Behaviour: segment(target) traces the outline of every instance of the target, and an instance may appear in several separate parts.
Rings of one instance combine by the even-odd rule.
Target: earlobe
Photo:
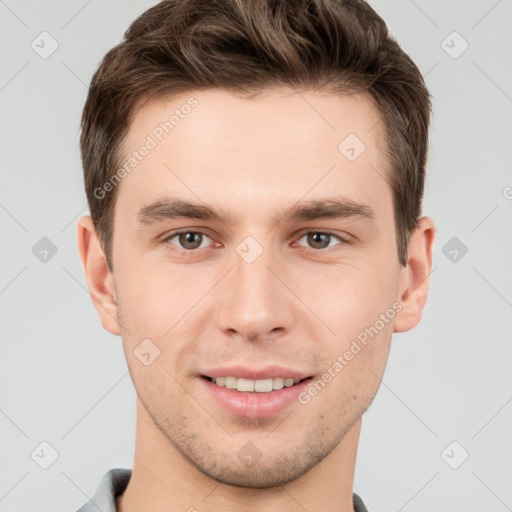
[[[395,316],[394,332],[404,332],[410,330],[420,322],[427,299],[429,287],[429,279],[432,268],[432,259],[435,236],[435,226],[433,220],[427,217],[423,217],[419,219],[417,228],[412,232],[409,245],[407,266],[402,269],[398,291],[398,300],[402,303],[403,309]]]
[[[79,219],[77,225],[77,238],[78,248],[85,274],[88,288],[94,305],[99,315],[103,327],[109,332],[115,335],[121,335],[118,317],[116,298],[113,276],[108,268],[105,255],[102,248],[99,237],[90,216],[86,215]]]

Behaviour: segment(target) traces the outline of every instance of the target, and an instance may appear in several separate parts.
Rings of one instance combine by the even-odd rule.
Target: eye
[[[177,248],[188,251],[191,251],[202,248],[209,244],[203,245],[204,239],[212,240],[206,234],[198,231],[183,231],[181,232],[173,232],[162,241],[165,243],[169,242],[173,245],[179,246]],[[172,242],[173,239],[177,239],[177,243]]]
[[[170,244],[183,251],[192,252],[196,250],[208,247],[212,240],[208,235],[200,231],[179,231],[171,233],[161,241],[165,244]],[[320,251],[337,245],[350,244],[350,240],[346,239],[335,233],[327,231],[310,231],[304,233],[298,240],[306,239],[309,249],[313,251]]]
[[[320,250],[328,248],[336,245],[345,244],[350,244],[349,240],[346,239],[334,233],[327,231],[311,231],[305,233],[299,240],[306,238],[306,242],[310,244],[310,248],[314,250]],[[331,242],[335,241],[334,239],[338,240],[341,243],[337,244],[331,244]]]

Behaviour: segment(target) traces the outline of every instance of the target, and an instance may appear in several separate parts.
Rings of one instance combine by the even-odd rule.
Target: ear
[[[105,255],[102,248],[99,237],[90,216],[86,215],[81,217],[78,221],[77,228],[77,238],[78,248],[91,298],[100,318],[103,327],[112,334],[120,336],[121,334],[118,318],[117,307],[113,276],[108,268]]]
[[[435,224],[429,217],[423,217],[418,220],[418,225],[411,234],[408,253],[408,261],[406,267],[402,267],[398,290],[398,299],[403,305],[403,309],[395,316],[394,332],[405,332],[416,326],[420,322],[427,298],[429,286],[429,277],[432,270],[432,258],[435,236]]]

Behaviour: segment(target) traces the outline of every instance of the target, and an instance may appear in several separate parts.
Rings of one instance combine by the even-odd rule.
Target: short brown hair
[[[100,237],[109,267],[112,272],[113,211],[118,187],[114,187],[100,199],[95,192],[111,179],[121,162],[123,139],[142,100],[210,88],[220,88],[236,93],[255,93],[277,86],[322,90],[338,94],[366,91],[375,102],[385,124],[386,154],[391,167],[386,171],[393,197],[398,259],[402,265],[406,265],[410,235],[421,214],[431,108],[430,97],[422,76],[416,65],[389,34],[386,24],[364,0],[163,0],[136,19],[125,33],[123,41],[107,53],[93,76],[82,116],[80,144],[86,192],[92,219]]]

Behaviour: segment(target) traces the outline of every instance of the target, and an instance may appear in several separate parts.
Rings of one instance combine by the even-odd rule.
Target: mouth
[[[212,405],[214,404],[233,417],[243,417],[251,419],[271,418],[285,412],[288,408],[298,406],[300,394],[305,391],[314,377],[310,376],[303,378],[299,376],[291,377],[277,377],[258,379],[238,378],[234,376],[216,376],[200,375],[199,382],[203,383],[204,393],[213,400]]]
[[[254,380],[252,379],[239,378],[232,376],[226,376],[212,377],[205,375],[200,376],[219,387],[245,393],[270,393],[274,391],[278,391],[284,388],[291,388],[305,381],[314,378],[311,376],[304,378],[294,378],[278,377]]]

